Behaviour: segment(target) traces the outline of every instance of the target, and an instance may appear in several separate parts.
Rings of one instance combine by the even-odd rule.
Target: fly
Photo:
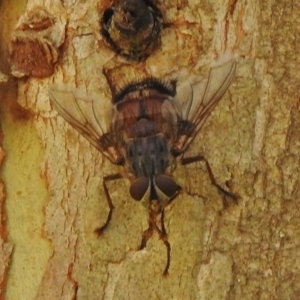
[[[161,80],[154,78],[150,78],[137,82],[131,83],[124,88],[118,91],[112,89],[112,104],[110,112],[110,121],[105,122],[107,115],[102,108],[103,102],[81,95],[77,92],[55,87],[51,89],[50,96],[52,104],[59,114],[87,139],[106,157],[113,163],[122,167],[131,183],[129,190],[131,197],[145,205],[149,213],[148,220],[149,228],[143,232],[140,249],[146,247],[147,242],[154,232],[157,232],[167,248],[167,261],[164,274],[168,274],[171,247],[168,241],[164,221],[164,210],[167,205],[176,198],[181,189],[172,176],[172,167],[177,159],[183,165],[199,161],[204,161],[212,183],[222,193],[234,199],[237,197],[222,188],[216,181],[208,161],[201,155],[193,157],[184,157],[184,154],[210,114],[225,93],[234,78],[236,66],[236,60],[222,58],[212,65],[206,77],[192,76],[182,82],[175,80]],[[103,178],[103,187],[109,208],[109,212],[105,224],[96,229],[95,232],[99,237],[107,227],[112,217],[114,207],[107,186],[107,182],[122,178],[121,174],[113,174]]]

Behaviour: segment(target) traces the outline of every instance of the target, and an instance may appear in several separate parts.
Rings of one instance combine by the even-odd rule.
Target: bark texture
[[[300,2],[285,0],[227,0],[168,0],[156,2],[165,18],[160,47],[143,63],[131,63],[117,56],[104,42],[99,33],[99,17],[110,1],[48,1],[28,0],[26,6],[1,0],[1,48],[2,72],[9,74],[7,63],[9,38],[20,16],[38,6],[42,6],[60,22],[52,37],[64,37],[54,75],[41,79],[34,78],[12,79],[4,87],[0,84],[1,100],[1,119],[7,156],[1,174],[7,190],[6,204],[2,206],[0,197],[0,296],[6,300],[24,299],[108,299],[244,299],[300,299],[300,220],[299,216],[300,176],[300,118],[299,95]],[[142,206],[129,197],[127,180],[120,180],[107,184],[116,209],[109,228],[99,240],[93,233],[94,228],[103,224],[107,214],[107,205],[101,183],[103,176],[116,173],[118,169],[110,163],[60,117],[50,106],[48,92],[50,84],[59,82],[83,89],[109,103],[111,94],[103,70],[116,82],[121,85],[139,76],[151,75],[161,77],[175,73],[201,73],[212,60],[223,52],[232,52],[238,61],[236,78],[227,93],[208,120],[190,149],[189,154],[204,154],[209,161],[218,182],[241,196],[238,204],[230,204],[224,209],[222,198],[211,184],[204,165],[200,164],[184,167],[178,166],[174,174],[184,191],[166,210],[166,228],[172,249],[170,275],[164,279],[161,274],[165,267],[166,249],[156,235],[150,239],[145,250],[136,251],[140,243],[141,232],[147,228],[147,214]]]

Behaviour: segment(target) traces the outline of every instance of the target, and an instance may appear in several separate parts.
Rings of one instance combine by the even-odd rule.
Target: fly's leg
[[[141,250],[145,248],[148,240],[153,234],[156,230],[160,238],[164,243],[167,249],[167,262],[163,275],[168,275],[168,271],[170,264],[170,255],[171,247],[167,239],[167,235],[164,224],[164,210],[162,210],[161,215],[161,229],[157,226],[156,222],[156,218],[158,214],[158,213],[154,211],[150,211],[149,216],[149,225],[148,229],[143,232],[141,244],[139,250]]]
[[[149,221],[149,225],[148,229],[143,232],[142,234],[142,238],[141,243],[139,249],[140,250],[144,249],[146,246],[147,242],[153,234],[154,230],[154,225],[152,220],[150,218]]]
[[[204,161],[206,165],[206,166],[211,182],[219,191],[222,194],[231,198],[235,201],[237,201],[239,197],[236,195],[227,191],[218,184],[215,179],[214,175],[210,166],[207,160],[204,156],[200,155],[196,155],[198,156],[184,158],[184,156],[181,160],[182,165],[187,165],[196,162]],[[225,203],[223,204],[227,205],[227,203]]]
[[[170,266],[170,261],[171,257],[170,255],[171,251],[171,247],[169,241],[168,243],[167,234],[165,228],[164,221],[164,217],[165,215],[164,210],[162,210],[161,215],[161,230],[156,226],[158,232],[161,239],[165,245],[167,249],[167,261],[165,269],[163,273],[164,276],[167,276],[168,274],[168,270]]]
[[[153,235],[153,231],[156,230],[159,234],[161,238],[161,235],[167,236],[167,235],[164,222],[164,210],[162,210],[161,215],[161,226],[162,230],[159,229],[156,224],[156,217],[159,213],[157,211],[151,210],[149,212],[149,217],[148,221],[149,227],[143,232],[142,237],[142,241],[139,250],[141,250],[145,248],[149,239]],[[176,193],[169,199],[167,205],[171,203],[179,194],[181,190],[181,186],[177,185],[178,189]]]
[[[115,180],[120,179],[122,178],[121,174],[112,174],[114,175],[105,176],[103,179],[102,183],[106,198],[109,208],[109,212],[107,218],[107,219],[103,226],[97,228],[93,231],[99,236],[102,235],[104,231],[107,227],[112,217],[112,214],[114,207],[106,184],[107,182]]]
[[[160,218],[161,226],[161,230],[157,225],[157,216],[159,213],[158,211],[152,210],[149,211],[149,219],[148,223],[149,225],[148,229],[143,232],[141,244],[139,250],[141,250],[145,248],[148,240],[153,234],[155,230],[165,245],[167,249],[167,261],[165,269],[163,273],[164,276],[167,276],[170,265],[171,255],[170,256],[171,250],[171,246],[167,238],[168,238],[165,227],[164,222],[165,214],[164,209],[160,212],[161,214],[161,220]],[[182,188],[179,185],[176,193],[169,199],[168,204],[172,202],[179,194]]]
[[[156,229],[161,239],[165,245],[167,249],[167,263],[165,269],[163,273],[164,276],[168,275],[168,270],[170,266],[171,254],[170,256],[171,250],[171,246],[167,238],[168,237],[167,234],[164,223],[165,213],[164,208],[161,212],[161,231],[156,225]],[[182,189],[182,187],[178,185],[177,186],[177,191],[168,201],[167,205],[168,205],[175,200],[178,196]]]
[[[155,223],[155,228],[159,235],[161,240],[162,240],[165,245],[167,249],[167,261],[165,269],[163,273],[164,277],[168,275],[168,270],[170,266],[171,254],[171,246],[167,238],[168,237],[167,234],[164,223],[165,213],[164,208],[161,212],[161,229],[158,228],[156,224]],[[177,185],[178,189],[176,193],[169,199],[168,204],[169,204],[177,198],[182,189],[181,186]]]

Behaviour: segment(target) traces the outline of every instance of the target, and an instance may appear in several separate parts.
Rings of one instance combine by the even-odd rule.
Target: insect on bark
[[[236,63],[234,59],[229,59],[224,56],[211,66],[207,77],[193,76],[181,82],[176,80],[162,80],[151,78],[129,84],[117,92],[113,92],[111,110],[111,120],[106,122],[107,116],[101,107],[101,102],[80,94],[76,91],[63,88],[53,87],[50,91],[51,102],[60,115],[85,137],[105,156],[113,163],[123,168],[122,174],[113,174],[103,178],[103,186],[109,208],[107,219],[104,225],[95,230],[96,235],[101,235],[110,223],[114,207],[107,186],[108,181],[120,179],[125,173],[131,183],[129,191],[132,198],[144,204],[148,211],[148,229],[143,232],[140,249],[143,249],[154,232],[157,232],[167,248],[167,261],[164,274],[168,274],[170,263],[170,253],[171,249],[164,224],[164,208],[179,195],[181,188],[171,176],[172,170],[177,160],[184,165],[199,161],[204,161],[212,183],[222,193],[234,199],[237,197],[217,184],[207,159],[200,155],[193,157],[184,157],[184,154],[210,114],[225,93],[234,78]],[[157,223],[158,216],[160,216],[159,225]]]

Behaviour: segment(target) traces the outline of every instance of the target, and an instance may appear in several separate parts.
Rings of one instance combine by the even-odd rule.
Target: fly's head
[[[140,177],[135,180],[131,185],[129,190],[130,194],[133,199],[141,202],[148,210],[156,213],[160,213],[167,205],[172,197],[176,195],[180,189],[173,178],[164,174],[160,174],[152,177]]]

